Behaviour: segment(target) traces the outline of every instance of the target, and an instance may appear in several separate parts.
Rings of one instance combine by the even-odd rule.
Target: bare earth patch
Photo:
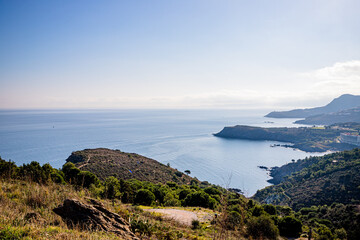
[[[190,226],[193,220],[199,220],[200,222],[211,221],[212,217],[209,213],[203,212],[202,211],[194,212],[185,210],[173,209],[143,209],[146,211],[154,212],[159,213],[163,215],[167,218],[172,219],[182,224]]]
[[[163,214],[166,217],[174,220],[177,221],[182,224],[187,225],[191,225],[192,220],[198,220],[196,213],[190,211],[174,209],[146,209],[146,211],[154,212]]]

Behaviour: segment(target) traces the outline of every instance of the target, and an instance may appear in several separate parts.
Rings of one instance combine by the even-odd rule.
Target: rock
[[[131,232],[129,223],[126,222],[123,218],[116,214],[104,208],[102,204],[94,200],[89,200],[92,205],[85,204],[77,200],[73,199],[66,199],[63,204],[58,207],[53,209],[55,213],[62,217],[62,218],[70,228],[76,227],[85,230],[99,230],[108,232],[112,232],[118,235],[123,239],[138,239],[135,234]]]

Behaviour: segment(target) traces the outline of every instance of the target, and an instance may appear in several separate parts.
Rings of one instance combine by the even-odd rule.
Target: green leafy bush
[[[302,223],[297,219],[291,216],[287,216],[285,217],[280,219],[278,225],[280,233],[281,236],[290,237],[299,237],[302,231]]]
[[[150,191],[146,189],[140,189],[137,193],[135,198],[134,201],[135,204],[150,206],[155,199],[155,195]]]
[[[247,231],[248,235],[252,237],[254,239],[271,239],[276,240],[279,234],[279,230],[278,229],[275,225],[273,221],[270,217],[262,215],[263,216],[257,217],[251,217],[248,221],[246,225],[247,227]]]

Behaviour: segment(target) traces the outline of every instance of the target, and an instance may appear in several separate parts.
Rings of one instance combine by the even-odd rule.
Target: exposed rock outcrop
[[[54,212],[62,217],[62,218],[70,228],[75,227],[85,230],[98,230],[103,231],[112,232],[118,235],[123,239],[138,239],[135,234],[130,231],[130,226],[123,218],[116,214],[104,208],[102,204],[94,200],[90,200],[92,205],[86,204],[74,199],[66,199],[63,204],[58,207],[53,209]]]

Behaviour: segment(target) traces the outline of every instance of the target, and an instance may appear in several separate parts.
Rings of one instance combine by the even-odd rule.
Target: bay
[[[312,155],[322,155],[322,153],[308,153],[287,148],[269,146],[277,142],[269,141],[257,141],[226,139],[215,137],[211,134],[218,132],[225,126],[231,126],[240,124],[267,127],[293,126],[294,119],[271,119],[263,117],[269,110],[43,110],[9,111],[2,110],[0,114],[0,154],[3,159],[10,159],[19,165],[33,161],[37,161],[42,164],[49,163],[54,167],[61,168],[67,158],[73,151],[85,149],[102,147],[140,154],[157,160],[162,163],[171,165],[181,171],[190,170],[193,177],[226,187],[240,188],[248,196],[253,195],[257,190],[269,185],[267,172],[257,166],[280,166],[293,160],[300,159]]]

